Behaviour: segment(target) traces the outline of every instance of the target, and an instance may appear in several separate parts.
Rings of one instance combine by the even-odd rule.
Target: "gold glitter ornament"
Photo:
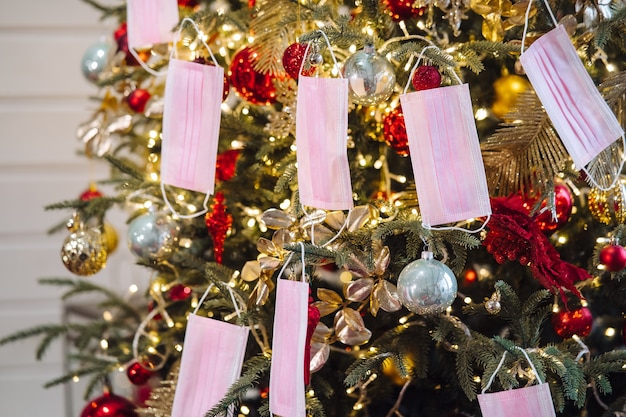
[[[613,224],[621,224],[626,222],[626,208],[625,204],[626,198],[626,185],[622,182],[618,182],[613,188],[607,191],[603,191],[595,187],[591,189],[588,195],[588,204],[590,212],[595,219],[604,224],[610,225]]]
[[[61,251],[61,258],[63,263],[68,270],[76,275],[85,276],[89,276],[95,274],[105,267],[107,258],[107,249],[101,233],[97,227],[86,229],[79,227],[76,231],[72,232],[64,241]]]
[[[108,223],[104,223],[102,232],[102,236],[104,241],[107,253],[109,254],[113,253],[116,249],[118,245],[119,240],[117,232],[113,226]]]

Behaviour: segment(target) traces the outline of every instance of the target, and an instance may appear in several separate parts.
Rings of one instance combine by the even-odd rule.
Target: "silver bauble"
[[[343,76],[349,80],[349,92],[351,101],[356,104],[367,105],[375,105],[380,103],[390,97],[395,86],[396,78],[393,66],[382,56],[378,55],[372,45],[366,45],[364,49],[355,53],[346,60],[343,69]]]
[[[100,271],[106,265],[107,255],[106,244],[100,231],[98,228],[92,228],[85,230],[80,228],[69,235],[64,242],[61,251],[61,258],[63,263],[68,270],[76,275],[85,276],[90,276]]]
[[[83,55],[81,62],[81,70],[86,79],[92,83],[96,83],[100,74],[107,64],[110,46],[108,43],[101,41],[90,46]]]
[[[421,315],[437,314],[445,311],[454,301],[457,295],[457,281],[452,271],[443,263],[434,259],[432,252],[424,251],[421,259],[411,262],[401,271],[397,283],[397,292],[402,304],[411,311]]]
[[[133,220],[130,224],[128,230],[128,244],[129,248],[133,254],[140,258],[149,259],[167,258],[171,254],[178,236],[178,227],[176,223],[169,215],[162,213],[148,213]]]

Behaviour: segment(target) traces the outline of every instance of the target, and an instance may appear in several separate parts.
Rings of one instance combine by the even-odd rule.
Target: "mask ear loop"
[[[506,357],[507,351],[505,350],[499,363],[494,371],[490,377],[485,387],[481,390],[481,394],[485,394],[486,392],[491,386],[496,375],[501,368],[504,362]],[[526,351],[520,347],[516,346],[514,347],[521,351],[525,357],[534,373],[537,380],[540,385],[544,383],[541,378],[538,372]]]
[[[201,35],[202,32],[195,22],[190,17],[185,17],[181,22],[178,30],[175,35],[173,48],[170,54],[170,60],[173,58],[178,58],[178,52],[176,47],[176,43],[180,38],[184,26],[187,22],[192,25],[198,34],[201,41],[208,51],[215,66],[217,67],[218,65],[217,61],[211,49]],[[208,212],[208,203],[211,193],[207,192],[203,204],[203,210],[194,213],[189,215],[183,215],[177,212],[169,201],[165,189],[163,182],[161,182],[161,189],[164,201],[170,211],[180,218],[185,219],[189,219],[198,217]]]
[[[617,183],[626,161],[626,135],[622,134],[621,138],[622,142],[623,155],[621,159],[621,163],[616,175],[608,187],[603,187],[595,180],[586,167],[582,167],[581,170],[586,174],[587,180],[590,184],[602,191],[610,191]],[[525,46],[525,40],[527,35],[527,31],[529,23],[529,16],[532,0],[529,0],[525,15],[525,22],[520,55],[524,54]],[[555,28],[558,24],[547,0],[543,0],[545,5],[555,26]]]
[[[200,307],[203,303],[210,291],[214,287],[214,283],[210,283],[198,302],[192,314],[196,315]],[[227,286],[235,311],[236,315],[241,319],[241,313],[238,302],[235,297],[235,295],[229,284]]]

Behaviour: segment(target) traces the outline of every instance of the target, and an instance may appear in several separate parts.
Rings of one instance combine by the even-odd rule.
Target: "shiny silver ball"
[[[92,83],[96,83],[100,74],[107,64],[110,46],[105,42],[99,42],[90,46],[85,52],[82,57],[81,64],[81,70],[86,79]]]
[[[133,220],[130,224],[128,230],[128,245],[131,252],[137,257],[148,260],[169,257],[177,242],[179,228],[175,221],[168,215],[163,213],[148,213]]]
[[[323,63],[323,59],[322,55],[318,52],[313,52],[315,53],[311,53],[309,57],[309,61],[310,65],[315,66],[317,66]]]
[[[397,290],[401,303],[411,311],[421,315],[429,315],[444,312],[454,301],[457,295],[457,281],[452,271],[444,264],[433,258],[432,252],[424,251],[421,259],[411,262],[401,271],[397,283]]]
[[[343,76],[349,80],[349,92],[351,101],[356,104],[367,105],[375,105],[380,103],[390,97],[395,86],[396,78],[393,66],[382,56],[378,55],[373,46],[368,45],[362,50],[357,52],[348,58],[345,62],[343,70]]]

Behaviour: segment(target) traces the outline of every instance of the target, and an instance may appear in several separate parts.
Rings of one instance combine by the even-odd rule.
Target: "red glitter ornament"
[[[88,189],[84,191],[84,192],[80,194],[79,199],[82,201],[88,201],[94,198],[98,198],[103,196],[103,194],[97,189],[95,184],[90,184]]]
[[[569,221],[573,207],[573,197],[568,187],[562,184],[558,184],[554,187],[555,195],[555,202],[556,220],[553,219],[550,211],[546,210],[538,214],[535,220],[536,222],[544,233],[549,233],[561,228]],[[542,203],[542,208],[546,207],[546,202]],[[532,205],[530,207],[532,210]]]
[[[555,331],[561,338],[570,338],[574,335],[578,335],[580,337],[585,337],[590,334],[593,322],[593,318],[590,310],[586,307],[582,307],[578,309],[570,311],[560,311],[552,315],[552,324]]]
[[[413,75],[412,80],[412,84],[416,91],[432,89],[437,88],[441,85],[441,75],[437,67],[433,66],[423,65],[424,66],[419,66]]]
[[[305,54],[307,49],[307,45],[298,43],[294,43],[286,48],[283,54],[282,63],[285,70],[290,77],[297,80],[299,76],[301,67],[302,69],[302,74],[306,76],[312,76],[315,72],[315,67],[308,65],[302,65],[305,58]]]
[[[600,262],[604,265],[607,271],[613,272],[617,272],[623,270],[626,266],[626,249],[619,245],[615,245],[611,244],[602,248],[599,254],[599,258]]]
[[[227,181],[231,179],[235,175],[236,171],[236,165],[238,158],[240,154],[240,150],[236,149],[231,149],[217,155],[216,164],[216,177],[218,181]]]
[[[129,380],[133,385],[140,386],[145,384],[152,376],[153,372],[147,369],[138,362],[135,362],[127,367],[126,373]]]
[[[105,392],[104,395],[90,401],[81,412],[80,417],[139,417],[135,410],[135,405],[127,399],[109,392]]]
[[[256,60],[257,54],[248,47],[245,47],[237,52],[232,61],[229,71],[229,75],[231,83],[237,94],[245,100],[253,104],[262,105],[268,105],[276,102],[276,88],[273,82],[276,76],[269,74],[262,74],[254,69],[254,63]]]
[[[383,5],[384,3],[386,13],[390,15],[394,21],[399,21],[408,19],[415,16],[420,16],[424,14],[427,9],[426,7],[417,7],[413,6],[416,0],[384,0]]]
[[[314,304],[313,306],[314,300],[312,297],[309,297],[308,315],[306,337],[305,347],[304,368],[304,381],[307,386],[310,382],[310,364],[311,344],[311,340],[314,332],[319,322],[320,322],[321,314],[318,308]]]
[[[224,249],[224,242],[227,234],[232,224],[233,220],[232,216],[226,212],[226,207],[224,204],[224,196],[222,192],[217,192],[214,198],[215,202],[211,208],[212,210],[205,215],[205,222],[208,232],[212,239],[214,244],[214,254],[215,262],[219,264],[222,263]]]
[[[141,89],[135,89],[129,94],[126,100],[130,108],[134,111],[138,113],[142,113],[145,109],[148,100],[150,99],[151,95],[147,90]]]
[[[192,292],[191,288],[181,284],[177,284],[170,289],[168,293],[169,297],[172,301],[183,301],[187,299],[191,296]]]
[[[383,118],[383,136],[386,143],[397,153],[402,156],[409,156],[409,148],[404,117],[401,106],[395,108]]]
[[[113,33],[114,38],[118,47],[118,51],[128,52],[127,33],[127,25],[124,21]]]

